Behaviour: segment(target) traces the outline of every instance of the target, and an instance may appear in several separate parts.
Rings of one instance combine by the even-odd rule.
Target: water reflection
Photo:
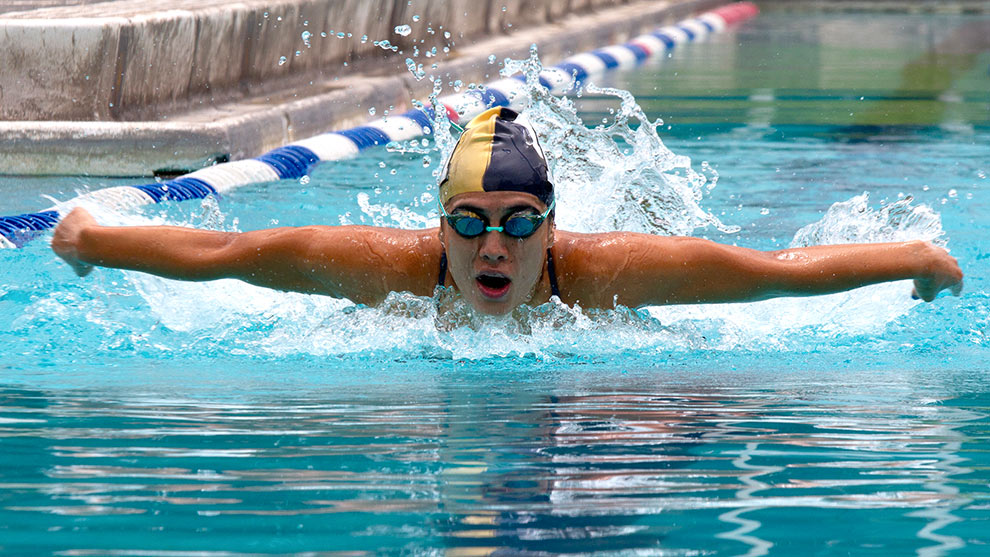
[[[848,551],[869,544],[938,556],[964,546],[986,511],[957,512],[981,495],[965,480],[987,463],[968,460],[988,450],[986,429],[965,429],[975,419],[986,425],[986,406],[927,405],[872,391],[873,404],[860,404],[846,387],[831,393],[662,384],[654,377],[599,384],[586,381],[488,383],[483,390],[440,376],[414,393],[385,388],[373,394],[348,389],[291,397],[247,397],[240,401],[152,396],[111,397],[88,391],[41,392],[10,388],[0,389],[0,521],[6,550],[105,554],[151,551],[297,552],[301,551],[420,552],[443,550],[451,554],[611,551],[682,554],[700,551],[756,555],[816,542]],[[850,519],[875,526],[851,536],[842,528]],[[797,533],[782,524],[816,524]]]

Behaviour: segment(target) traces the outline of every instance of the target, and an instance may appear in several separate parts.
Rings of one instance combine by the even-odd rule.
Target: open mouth
[[[482,273],[476,277],[476,282],[480,291],[486,298],[493,299],[497,299],[503,297],[509,290],[511,283],[511,278],[496,274]]]

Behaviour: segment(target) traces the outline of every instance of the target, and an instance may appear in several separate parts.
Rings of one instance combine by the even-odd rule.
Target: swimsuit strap
[[[554,264],[553,256],[551,251],[548,247],[547,252],[547,267],[552,296],[561,297]]]
[[[445,251],[441,255],[440,265],[440,269],[438,278],[437,285],[441,287],[445,286],[445,278],[447,270],[447,257]]]

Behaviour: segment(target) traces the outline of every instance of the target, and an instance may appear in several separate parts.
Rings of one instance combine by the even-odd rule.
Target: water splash
[[[534,308],[522,307],[503,319],[476,315],[462,300],[443,289],[432,299],[394,292],[380,307],[368,308],[320,296],[276,292],[229,280],[201,284],[170,281],[139,273],[100,270],[104,284],[88,295],[45,288],[54,293],[33,300],[14,324],[15,328],[61,330],[74,320],[90,321],[100,348],[143,350],[151,352],[228,353],[262,357],[300,354],[318,356],[381,353],[398,358],[484,359],[524,356],[548,361],[596,359],[625,354],[668,354],[675,351],[800,350],[841,337],[876,334],[915,305],[902,282],[813,299],[785,299],[749,304],[693,306],[593,311],[551,303]],[[581,119],[571,98],[553,96],[539,83],[540,61],[534,50],[528,59],[504,61],[503,75],[526,75],[525,112],[539,133],[558,189],[557,226],[583,232],[617,230],[686,235],[709,227],[728,233],[739,229],[720,221],[704,208],[705,197],[719,177],[703,163],[697,171],[689,158],[670,152],[657,132],[660,120],[651,121],[628,91],[585,84],[584,92],[616,100],[613,120],[589,128]],[[439,98],[444,91],[444,81],[428,75],[434,85],[429,100],[417,108],[433,107],[433,136],[389,145],[388,150],[397,155],[410,154],[433,170],[404,197],[410,203],[395,203],[394,192],[356,194],[356,206],[372,225],[422,229],[437,225],[436,182],[458,136]],[[832,206],[821,220],[799,230],[791,245],[892,241],[920,238],[944,243],[940,220],[935,211],[906,199],[872,210],[865,194]],[[239,223],[229,222],[212,198],[183,216],[156,207],[127,215],[91,208],[104,224],[175,224],[236,232]],[[392,49],[386,40],[377,45]]]
[[[804,227],[797,232],[790,247],[803,247],[813,245],[840,244],[860,242],[895,242],[919,239],[929,241],[941,246],[946,244],[939,215],[929,207],[922,205],[913,205],[913,198],[909,196],[875,210],[868,207],[869,193],[865,192],[847,201],[836,203],[829,208],[822,220]]]

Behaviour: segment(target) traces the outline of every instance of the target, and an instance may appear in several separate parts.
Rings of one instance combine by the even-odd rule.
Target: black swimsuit
[[[556,275],[553,257],[550,249],[548,247],[547,252],[547,267],[552,295],[561,298]],[[445,278],[447,271],[447,261],[446,254],[444,251],[441,257],[440,266],[440,270],[437,283],[439,287],[445,286]]]

